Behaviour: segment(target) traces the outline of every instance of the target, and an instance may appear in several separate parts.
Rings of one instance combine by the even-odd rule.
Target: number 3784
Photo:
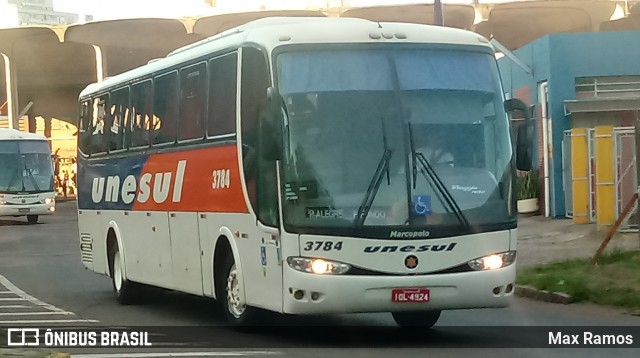
[[[343,242],[341,241],[336,242],[330,241],[306,241],[303,250],[306,251],[330,251],[334,250],[339,251],[342,249]]]
[[[219,170],[214,170],[212,173],[212,188],[215,189],[225,189],[230,187],[230,170],[228,169],[217,169]]]

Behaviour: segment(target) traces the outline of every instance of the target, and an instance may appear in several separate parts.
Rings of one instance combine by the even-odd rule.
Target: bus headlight
[[[53,198],[46,198],[42,200],[41,199],[41,203],[49,205],[47,204],[50,204],[55,203],[55,199]]]
[[[468,262],[469,267],[476,271],[489,270],[493,270],[505,267],[511,265],[515,261],[516,255],[516,251],[509,251],[506,252],[490,255],[472,260]]]
[[[6,204],[6,199],[5,201],[4,195],[0,195],[0,205],[2,205]]]
[[[289,257],[287,261],[290,267],[298,271],[310,273],[337,275],[346,273],[350,269],[350,265],[344,263],[322,259],[307,258],[301,257]]]

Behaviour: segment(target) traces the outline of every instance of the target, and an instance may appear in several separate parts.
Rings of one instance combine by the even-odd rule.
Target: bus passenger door
[[[254,268],[258,270],[251,276],[255,277],[255,288],[250,288],[245,285],[247,292],[247,297],[256,297],[260,302],[256,305],[279,312],[282,308],[282,268],[280,242],[280,234],[279,229],[272,227],[266,226],[258,221],[257,226],[259,237],[257,238],[259,242],[258,248],[255,252],[256,258],[255,262],[261,265]],[[254,293],[249,291],[255,290]],[[247,282],[246,275],[245,282]]]
[[[202,272],[200,256],[200,245],[198,225],[198,214],[194,212],[171,212],[169,215],[169,220],[171,236],[171,249],[173,281],[173,286],[178,290],[199,295],[203,294],[202,277]]]
[[[282,277],[281,236],[278,216],[278,192],[276,180],[276,163],[265,161],[260,161],[260,174],[257,181],[257,191],[259,199],[256,203],[255,235],[249,235],[248,248],[243,266],[247,304],[280,312],[282,308],[282,288],[283,284]]]

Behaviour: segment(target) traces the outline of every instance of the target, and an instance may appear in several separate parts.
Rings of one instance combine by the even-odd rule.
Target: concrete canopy
[[[630,9],[630,13],[628,17],[616,20],[603,22],[600,26],[600,31],[619,31],[640,30],[640,4],[637,4]]]
[[[96,59],[95,45],[100,49],[103,76],[111,76],[142,65],[155,58],[163,57],[173,50],[256,19],[272,16],[326,16],[323,12],[307,10],[273,10],[242,13],[221,14],[203,17],[178,19],[130,19],[94,22],[64,27],[28,27],[0,29],[0,52],[10,57],[19,101],[13,108],[17,113],[30,101],[34,102],[32,112],[36,115],[53,116],[70,120],[75,116],[77,95],[83,87],[99,79],[97,69],[100,64]],[[489,20],[473,25],[477,11],[473,6],[444,4],[444,25],[457,28],[472,29],[489,38],[494,37],[509,49],[514,49],[549,33],[640,29],[640,6],[633,7],[629,18],[608,22],[616,7],[613,1],[565,0],[561,1],[529,1],[479,6]],[[340,17],[356,17],[376,21],[407,22],[427,24],[434,24],[434,5],[417,5],[385,6],[354,8],[341,12]]]
[[[0,29],[0,51],[9,57],[14,77],[16,81],[14,89],[18,94],[16,113],[20,112],[29,102],[33,102],[30,113],[47,117],[58,117],[70,120],[76,115],[75,103],[79,92],[89,81],[95,81],[95,57],[93,49],[89,46],[70,43],[61,43],[58,35],[59,31],[45,27],[28,27],[22,28]]]
[[[601,112],[626,111],[631,110],[640,110],[640,97],[610,97],[606,98],[594,98],[574,100],[564,100],[565,112],[568,114],[580,113]]]
[[[75,123],[77,98],[81,90],[89,84],[100,80],[97,69],[100,64],[96,59],[101,58],[103,77],[115,75],[140,66],[155,58],[163,57],[173,50],[259,18],[274,16],[326,16],[321,11],[281,10],[216,15],[198,18],[172,19],[128,19],[108,21],[100,21],[63,27],[27,27],[0,29],[0,51],[9,57],[13,68],[13,92],[17,92],[18,102],[13,110],[17,115],[30,102],[34,102],[29,112],[35,116],[54,117]],[[94,47],[100,48],[98,53]]]
[[[223,14],[197,18],[194,22],[192,30],[194,34],[202,35],[208,37],[215,35],[224,31],[244,24],[257,19],[268,17],[284,16],[293,17],[323,17],[327,16],[322,11],[302,10],[273,10],[269,11],[260,11],[241,13],[237,13]]]
[[[175,49],[202,39],[202,36],[191,34],[185,23],[177,19],[122,19],[124,20],[102,21],[70,26],[65,30],[64,41],[98,46],[102,52],[104,76],[112,76],[140,66],[155,58],[163,57]]]
[[[341,13],[340,17],[353,17],[382,22],[405,22],[421,24],[435,24],[434,19],[434,5],[420,4],[415,5],[381,6],[353,8],[346,10]],[[471,29],[475,19],[475,10],[473,6],[469,5],[459,5],[443,4],[443,10],[444,24],[446,26],[464,29]]]
[[[509,49],[515,49],[545,35],[555,33],[584,32],[597,31],[601,23],[610,19],[616,8],[616,3],[608,1],[594,1],[586,0],[582,1],[569,0],[565,1],[530,1],[511,3],[498,4],[490,10],[488,21],[476,25],[476,31],[488,38],[493,37]]]

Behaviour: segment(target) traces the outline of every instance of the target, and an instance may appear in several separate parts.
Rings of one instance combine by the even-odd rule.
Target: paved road
[[[389,314],[367,314],[311,318],[303,320],[273,316],[271,321],[280,326],[305,324],[305,327],[282,327],[241,334],[225,327],[221,318],[209,300],[176,293],[156,292],[144,305],[120,306],[114,301],[110,279],[85,270],[80,261],[75,210],[75,202],[60,203],[55,216],[41,218],[41,224],[29,225],[22,218],[0,218],[0,325],[41,326],[71,325],[75,327],[90,326],[203,326],[201,332],[214,341],[217,348],[191,348],[173,349],[156,347],[154,351],[181,352],[181,356],[328,356],[388,356],[403,357],[407,355],[454,356],[467,356],[476,352],[467,349],[482,346],[501,346],[505,341],[517,345],[523,335],[533,334],[523,328],[500,329],[487,326],[553,326],[608,325],[640,325],[640,318],[609,309],[586,305],[558,305],[519,299],[508,309],[497,310],[493,309],[445,312],[435,330],[428,332],[408,332],[397,329]],[[485,351],[493,356],[528,356],[535,357],[558,356],[592,357],[609,356],[637,356],[638,351],[626,349],[572,349],[558,350],[536,349],[493,349]],[[90,351],[83,349],[66,349],[85,358],[147,357],[148,351],[137,351],[138,355],[133,355],[131,350],[122,349]],[[483,326],[473,330],[464,327]],[[356,345],[359,349],[345,349]]]

